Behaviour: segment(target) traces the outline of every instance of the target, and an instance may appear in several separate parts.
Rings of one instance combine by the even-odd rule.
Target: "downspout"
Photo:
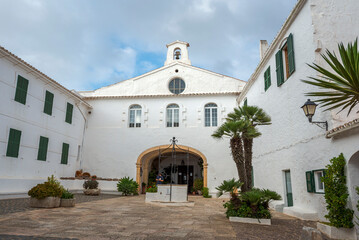
[[[76,103],[76,106],[80,112],[84,119],[84,125],[82,137],[81,150],[79,154],[80,154],[80,169],[82,169],[82,156],[84,155],[82,155],[84,143],[85,135],[85,130],[87,126],[87,119],[84,114],[81,110],[79,105],[80,104]],[[81,105],[81,102],[80,103]]]

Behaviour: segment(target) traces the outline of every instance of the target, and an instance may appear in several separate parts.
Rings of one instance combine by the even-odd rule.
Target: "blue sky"
[[[296,0],[197,0],[183,0],[179,1],[165,0],[101,0],[63,0],[59,1],[35,0],[0,0],[0,45],[25,60],[69,89],[82,90],[91,90],[143,74],[149,71],[163,66],[166,56],[166,44],[178,40],[190,42],[189,55],[193,65],[247,81],[259,61],[259,40],[265,39],[271,42],[296,3]]]

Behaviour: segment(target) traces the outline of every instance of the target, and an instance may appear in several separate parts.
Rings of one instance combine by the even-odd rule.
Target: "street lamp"
[[[308,119],[310,123],[315,124],[320,127],[324,129],[324,126],[327,132],[328,130],[328,123],[327,121],[323,122],[320,122],[312,121],[312,117],[314,116],[317,105],[317,104],[309,99],[305,102],[305,103],[301,108],[303,109],[304,113]],[[321,124],[322,126],[318,125]]]

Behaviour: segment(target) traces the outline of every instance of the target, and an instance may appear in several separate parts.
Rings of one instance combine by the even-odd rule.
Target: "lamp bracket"
[[[311,123],[316,125],[321,128],[326,130],[327,132],[328,130],[328,122],[327,121],[323,122],[310,121]]]

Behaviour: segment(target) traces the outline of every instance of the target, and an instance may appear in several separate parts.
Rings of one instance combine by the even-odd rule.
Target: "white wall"
[[[317,61],[321,52],[316,52],[318,39],[322,40],[323,48],[336,49],[336,40],[345,41],[353,41],[355,32],[349,29],[354,29],[352,25],[348,24],[348,19],[355,17],[356,21],[349,21],[355,25],[359,24],[358,17],[356,13],[359,8],[357,1],[347,1],[350,6],[334,1],[307,1],[295,20],[284,35],[288,36],[291,32],[293,36],[295,55],[295,65],[296,69],[292,76],[279,87],[277,87],[275,59],[275,52],[261,70],[258,77],[245,96],[248,100],[248,105],[256,105],[264,109],[272,118],[272,125],[259,127],[262,136],[254,140],[254,157],[253,161],[254,169],[254,183],[256,187],[273,189],[285,197],[285,188],[283,174],[283,170],[291,170],[294,206],[301,209],[318,213],[319,218],[323,220],[326,212],[324,194],[307,193],[305,175],[306,171],[325,168],[331,158],[343,152],[347,160],[359,149],[357,144],[359,137],[358,132],[347,136],[338,136],[333,139],[326,139],[324,130],[308,122],[301,108],[307,98],[304,93],[314,90],[312,86],[302,83],[300,80],[317,74],[305,64]],[[333,127],[332,113],[323,111],[319,107],[312,121],[320,121],[329,120],[329,128]],[[264,92],[264,71],[271,65],[271,87]]]
[[[80,168],[80,161],[78,158],[78,146],[82,144],[82,139],[84,128],[84,119],[80,112],[74,97],[62,90],[56,89],[47,80],[41,79],[23,69],[21,64],[15,65],[4,58],[0,58],[0,99],[1,103],[0,108],[0,193],[10,193],[27,191],[33,186],[40,182],[42,182],[49,176],[53,174],[58,177],[67,176],[74,176],[76,170]],[[6,153],[8,142],[10,127],[22,131],[18,158],[7,157]],[[27,92],[26,106],[14,100],[18,73],[19,74],[29,80],[28,93]],[[47,160],[43,161],[37,160],[37,156],[40,136],[49,137]],[[52,117],[43,112],[45,95],[46,89],[54,94],[54,103]],[[68,163],[67,165],[60,164],[61,160],[62,146],[63,142],[70,144]],[[74,104],[72,124],[65,123],[66,108],[67,102]],[[86,112],[85,108],[81,106],[82,111]]]
[[[175,136],[178,140],[178,144],[191,147],[197,149],[205,155],[208,161],[208,185],[211,191],[224,180],[234,177],[238,178],[238,176],[235,165],[230,154],[229,143],[229,139],[221,140],[215,140],[210,135],[215,131],[216,127],[204,127],[204,104],[211,102],[218,104],[218,110],[219,124],[223,121],[226,116],[236,105],[235,96],[231,95],[227,96],[214,96],[198,96],[155,98],[117,99],[109,99],[87,100],[93,107],[93,111],[89,118],[84,150],[84,170],[101,177],[118,178],[129,176],[135,179],[136,175],[136,163],[137,159],[142,152],[152,147],[163,145],[170,144],[169,140]],[[180,106],[180,126],[176,128],[168,128],[165,126],[166,120],[165,111],[167,104],[175,103]],[[142,118],[143,122],[141,128],[128,128],[128,109],[131,104],[138,104],[142,106]]]

